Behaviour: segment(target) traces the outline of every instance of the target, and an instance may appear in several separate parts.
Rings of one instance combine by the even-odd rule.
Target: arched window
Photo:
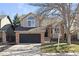
[[[27,18],[29,19],[30,20],[34,19],[35,18],[31,16]]]

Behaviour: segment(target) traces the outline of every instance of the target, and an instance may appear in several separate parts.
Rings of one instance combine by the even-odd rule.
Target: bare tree
[[[70,31],[71,25],[73,22],[72,22],[75,18],[77,9],[79,8],[79,4],[76,4],[76,8],[75,9],[73,8],[72,10],[72,7],[74,7],[72,3],[44,3],[40,4],[30,4],[30,5],[42,7],[37,11],[39,11],[38,14],[40,15],[49,16],[50,15],[55,16],[59,16],[63,18],[64,24],[65,29],[67,37],[67,43],[70,44],[71,44],[71,35]],[[73,11],[73,9],[74,9],[74,10]],[[51,13],[50,14],[50,12],[51,12]]]

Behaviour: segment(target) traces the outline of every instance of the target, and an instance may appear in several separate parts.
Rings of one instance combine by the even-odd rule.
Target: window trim
[[[36,27],[36,23],[35,19],[30,20],[28,19],[27,21],[27,25],[28,27]],[[29,20],[30,21],[30,26],[28,24]]]

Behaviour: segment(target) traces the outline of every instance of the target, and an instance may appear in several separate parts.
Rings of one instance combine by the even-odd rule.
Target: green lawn
[[[54,53],[61,52],[59,53],[64,52],[79,52],[79,44],[75,44],[67,45],[67,43],[60,43],[59,48],[57,46],[59,45],[50,43],[49,44],[45,44],[41,46],[41,51],[45,53]]]

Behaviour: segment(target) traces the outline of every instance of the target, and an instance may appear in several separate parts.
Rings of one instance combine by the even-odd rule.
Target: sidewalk
[[[42,53],[42,56],[79,56],[79,53]]]

